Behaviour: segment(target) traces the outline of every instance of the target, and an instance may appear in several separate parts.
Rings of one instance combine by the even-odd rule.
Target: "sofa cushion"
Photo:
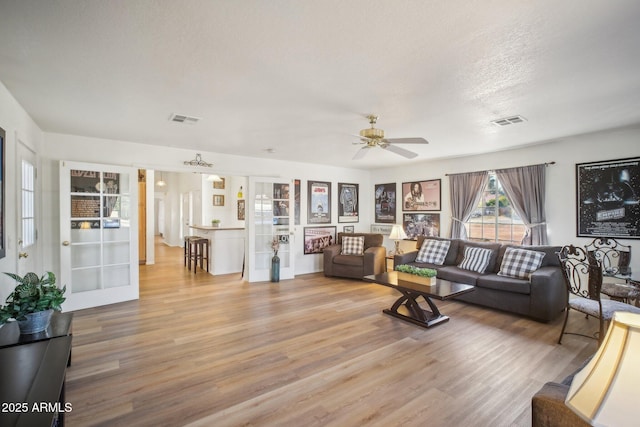
[[[437,269],[437,277],[441,279],[447,280],[453,282],[472,285],[475,285],[478,278],[482,276],[482,274],[477,272],[462,269],[456,266],[444,266]]]
[[[425,263],[431,263],[437,265],[443,265],[450,246],[451,241],[444,240],[425,239],[416,257],[416,262]]]
[[[485,272],[490,273],[497,273],[498,269],[496,266],[496,262],[498,255],[499,251],[502,246],[500,243],[490,242],[462,241],[460,241],[460,246],[456,260],[454,265],[459,265],[462,261],[464,257],[464,252],[467,247],[477,247],[491,250],[492,251],[490,259]]]
[[[546,255],[544,252],[508,247],[505,252],[498,275],[522,279],[529,279],[531,273],[536,270],[541,266],[542,260]]]
[[[466,270],[474,271],[480,273],[484,273],[488,267],[493,252],[489,249],[476,247],[466,246],[464,253],[464,258],[458,266],[460,268]]]
[[[364,240],[365,240],[364,236],[344,236],[342,240],[342,252],[341,250],[342,255],[362,255],[364,251]]]
[[[424,241],[427,240],[447,241],[450,245],[446,256],[443,265],[456,265],[460,262],[456,262],[459,248],[461,240],[457,239],[451,239],[438,237],[434,237],[418,236],[416,245],[416,249],[420,250]]]
[[[539,245],[531,246],[533,245],[503,245],[500,250],[498,255],[497,262],[498,268],[501,264],[505,253],[508,248],[514,248],[530,250],[541,252],[545,252],[545,256],[542,261],[540,267],[553,266],[559,266],[559,260],[557,254],[561,249],[561,246]]]
[[[531,288],[531,283],[527,280],[495,275],[496,274],[486,274],[488,275],[483,275],[477,279],[476,286],[483,288],[491,289],[501,291],[517,293],[529,295]]]
[[[364,256],[344,255],[337,255],[333,258],[332,262],[335,264],[353,266],[362,266],[364,262]]]
[[[383,246],[384,235],[377,233],[349,233],[339,232],[338,234],[337,243],[341,245],[343,237],[358,236],[364,236],[364,251],[371,247]]]

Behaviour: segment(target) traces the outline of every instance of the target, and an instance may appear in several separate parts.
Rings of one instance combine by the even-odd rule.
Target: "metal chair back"
[[[591,243],[585,246],[587,251],[600,263],[603,273],[608,276],[623,275],[628,274],[631,258],[631,246],[624,245],[612,238],[604,237],[599,237],[594,239]]]

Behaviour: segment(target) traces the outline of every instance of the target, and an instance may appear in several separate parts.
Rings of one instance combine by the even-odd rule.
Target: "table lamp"
[[[397,225],[394,225],[391,232],[388,238],[395,241],[395,248],[394,255],[398,255],[403,253],[403,252],[399,247],[399,241],[407,238],[407,236],[404,231],[401,225],[395,224]]]
[[[640,314],[624,312],[615,312],[605,337],[597,352],[585,367],[575,375],[565,401],[568,407],[591,425],[604,426],[625,426],[638,425],[637,412],[637,395],[640,382],[640,365],[637,358],[640,353]]]

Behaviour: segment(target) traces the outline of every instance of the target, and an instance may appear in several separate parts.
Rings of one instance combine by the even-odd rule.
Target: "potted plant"
[[[219,227],[220,225],[221,220],[217,219],[212,219],[211,223],[213,227]]]
[[[55,275],[51,272],[47,272],[40,277],[36,273],[30,272],[23,277],[13,273],[3,273],[15,280],[18,284],[6,299],[6,304],[0,307],[0,324],[4,324],[11,319],[15,319],[18,323],[22,334],[28,334],[40,332],[47,328],[54,310],[61,311],[61,305],[65,300],[66,286],[62,288],[57,287]]]
[[[435,278],[437,274],[437,270],[428,268],[422,268],[404,264],[400,264],[394,269],[398,271],[398,278],[401,279],[420,283],[424,284],[429,285],[435,284]]]

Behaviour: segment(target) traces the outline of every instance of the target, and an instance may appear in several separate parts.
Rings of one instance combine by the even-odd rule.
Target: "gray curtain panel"
[[[464,225],[469,219],[472,213],[478,204],[488,181],[488,171],[466,173],[449,175],[450,187],[450,200],[452,216],[450,235],[451,238],[467,239],[467,234],[466,229]]]
[[[528,228],[521,243],[528,245],[548,245],[545,206],[545,178],[546,164],[535,165],[513,168],[496,170],[496,175],[513,207]]]

